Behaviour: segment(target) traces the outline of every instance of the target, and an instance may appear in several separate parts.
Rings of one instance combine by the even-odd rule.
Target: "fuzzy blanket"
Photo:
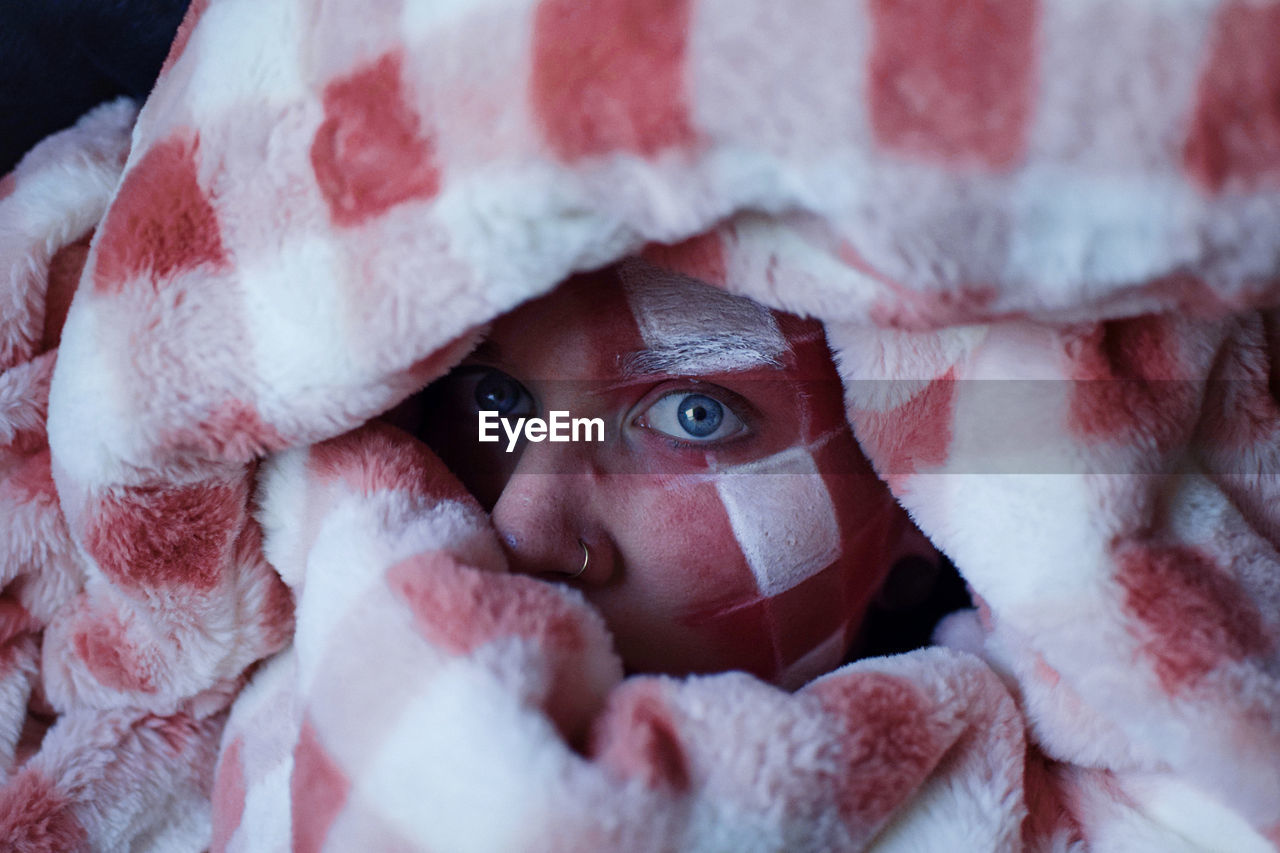
[[[1280,7],[1269,3],[967,0],[788,4],[724,0],[196,1],[147,104],[110,103],[36,148],[0,186],[0,831],[10,850],[978,850],[1280,850],[1280,410],[1275,397],[1280,255]],[[739,673],[693,678],[623,677],[603,622],[575,591],[508,573],[484,512],[420,443],[370,420],[462,358],[490,319],[579,271],[639,252],[669,269],[825,322],[846,386],[849,418],[864,451],[924,532],[958,564],[981,606],[940,626],[941,647],[849,665],[790,694]]]

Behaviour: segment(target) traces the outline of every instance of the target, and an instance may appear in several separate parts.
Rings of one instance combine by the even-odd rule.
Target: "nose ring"
[[[589,549],[586,543],[580,538],[577,540],[582,547],[584,554],[584,559],[581,567],[573,574],[569,576],[570,580],[575,579],[582,575],[587,569],[590,557]]]

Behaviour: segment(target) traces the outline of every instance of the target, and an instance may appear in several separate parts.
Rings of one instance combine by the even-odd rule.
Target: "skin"
[[[398,413],[442,458],[488,509],[513,570],[578,587],[605,618],[629,671],[680,674],[742,669],[791,687],[839,664],[869,601],[885,577],[894,544],[904,531],[902,515],[857,449],[844,416],[841,388],[818,324],[779,313],[729,329],[745,340],[784,341],[774,365],[757,358],[733,366],[711,356],[704,370],[684,359],[676,373],[651,368],[670,367],[672,359],[648,359],[649,371],[633,369],[647,342],[636,321],[648,285],[619,286],[617,268],[573,278],[546,297],[528,303],[495,321],[489,337],[466,362]],[[768,494],[770,515],[821,516],[804,503],[831,501],[825,533],[805,523],[779,552],[756,549],[756,564],[808,576],[773,595],[764,595],[741,542],[721,496],[727,488],[741,503]],[[545,416],[553,409],[605,420],[604,442],[523,442],[514,454],[505,452],[506,442],[478,443],[477,411],[495,387],[517,402],[510,416]],[[668,278],[682,297],[680,318],[721,330],[726,296],[688,279]],[[679,413],[694,393],[722,405],[720,424],[708,438],[690,435]],[[815,460],[804,472],[782,475],[754,472],[751,466],[791,459],[801,449]],[[822,536],[832,543],[831,560],[794,569],[785,561],[823,544],[793,540]],[[584,559],[582,542],[591,550],[587,570],[574,578]]]

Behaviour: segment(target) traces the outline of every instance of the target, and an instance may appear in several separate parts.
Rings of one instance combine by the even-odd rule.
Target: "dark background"
[[[121,95],[144,99],[154,82],[190,0],[0,0],[0,176],[11,170],[25,152],[46,135],[72,125],[88,108]]]

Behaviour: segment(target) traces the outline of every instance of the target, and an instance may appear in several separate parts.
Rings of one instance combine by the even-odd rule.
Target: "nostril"
[[[578,537],[572,551],[566,548],[555,553],[531,553],[528,549],[528,543],[522,543],[521,538],[515,534],[504,532],[499,534],[499,538],[506,553],[510,570],[515,573],[529,575],[553,582],[564,582],[575,581],[586,573],[593,560],[591,549],[582,538]]]

